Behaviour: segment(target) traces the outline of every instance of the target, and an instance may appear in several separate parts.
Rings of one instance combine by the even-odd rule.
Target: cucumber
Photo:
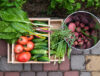
[[[49,62],[50,60],[48,57],[44,56],[37,58],[38,61]]]
[[[48,43],[41,42],[39,43],[35,43],[35,46],[48,46]]]
[[[37,49],[35,49],[31,51],[31,54],[47,54],[47,50]]]
[[[44,55],[35,55],[33,56],[32,56],[30,60],[34,60],[38,58],[36,57],[40,57]]]
[[[34,49],[41,49],[48,50],[48,47],[46,46],[35,46]]]
[[[46,39],[42,39],[38,38],[40,39],[34,39],[31,41],[35,42],[35,43],[44,41]]]

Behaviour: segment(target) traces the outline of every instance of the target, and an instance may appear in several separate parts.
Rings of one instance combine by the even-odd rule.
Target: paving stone
[[[33,64],[32,66],[32,70],[35,71],[42,71],[43,65],[41,64]]]
[[[60,64],[59,69],[65,71],[69,70],[70,68],[70,62],[68,58],[67,57],[66,55],[65,57],[65,61]]]
[[[68,71],[70,72],[66,72],[65,71],[64,76],[79,76],[79,72],[77,71]]]
[[[35,72],[21,72],[21,76],[35,76]]]
[[[0,72],[0,76],[3,76],[3,72]]]
[[[23,66],[20,64],[8,64],[7,61],[6,57],[2,57],[0,60],[0,70],[3,71],[22,71],[23,70]]]
[[[92,72],[92,76],[100,76],[100,72]]]
[[[62,72],[50,72],[49,71],[48,76],[63,76]]]
[[[19,72],[5,72],[5,76],[20,76]]]
[[[80,76],[91,76],[90,72],[81,72]]]
[[[47,72],[39,72],[38,71],[37,76],[47,76]]]
[[[71,54],[76,55],[76,54],[79,55],[83,53],[83,51],[79,49],[73,48],[72,47],[72,51]]]
[[[31,69],[31,65],[29,64],[24,64],[24,71],[30,71]]]
[[[0,56],[7,56],[7,44],[4,40],[0,40]]]
[[[100,41],[99,41],[94,48],[91,49],[91,53],[94,54],[100,54]]]
[[[90,56],[86,56],[86,62],[88,62],[86,65],[86,70],[89,71],[100,71],[100,64],[99,66],[100,60],[100,56],[96,56],[95,54],[95,56],[91,55]]]
[[[44,64],[44,71],[57,71],[58,69],[58,63],[54,64],[55,63],[52,63],[48,64]]]
[[[85,64],[84,66],[85,61],[85,57],[82,55],[72,55],[71,58],[71,69],[74,70],[84,70],[85,68]]]

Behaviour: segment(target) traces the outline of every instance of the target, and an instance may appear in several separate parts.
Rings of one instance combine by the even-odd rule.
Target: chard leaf
[[[12,25],[13,29],[14,27],[18,32],[23,33],[28,32],[31,36],[33,34],[34,30],[31,28],[33,27],[28,24],[23,23],[13,22]]]
[[[23,10],[16,8],[10,8],[6,10],[1,10],[0,12],[0,16],[2,20],[6,21],[10,21],[13,22],[11,21],[22,22],[30,22],[27,16],[26,12],[23,11]]]

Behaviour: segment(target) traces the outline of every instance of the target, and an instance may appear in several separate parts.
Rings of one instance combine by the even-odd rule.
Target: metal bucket
[[[77,13],[86,13],[90,15],[93,19],[95,19],[96,22],[100,24],[100,19],[93,14],[89,12],[85,11],[77,11],[71,14],[65,18],[64,23],[67,23],[65,22],[66,20],[66,19],[73,15]],[[73,47],[71,48],[77,50],[79,50],[77,51],[82,50],[87,50],[95,48],[99,43],[100,45],[100,29],[99,32],[99,38],[98,36],[99,39],[97,43],[91,47],[86,49],[81,49]]]

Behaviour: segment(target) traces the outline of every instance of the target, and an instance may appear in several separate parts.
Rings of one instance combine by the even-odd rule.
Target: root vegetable
[[[80,22],[78,21],[75,22],[76,26],[79,26]]]
[[[87,26],[84,27],[85,30],[89,30],[89,27]]]
[[[78,36],[80,35],[76,32],[74,33],[77,38]]]
[[[75,23],[70,23],[68,27],[68,29],[72,31],[73,32],[74,32],[76,27]]]
[[[82,40],[82,38],[80,36],[78,39],[78,42],[81,42]]]
[[[90,34],[87,30],[85,33],[89,36]]]
[[[91,46],[91,42],[89,40],[87,43],[87,48],[90,48]]]
[[[64,21],[67,23],[71,22],[72,18],[71,20],[71,17],[69,17]]]
[[[79,28],[78,26],[76,29],[77,32],[80,32],[81,30],[80,26]]]
[[[76,41],[75,40],[74,45],[78,45],[78,42]]]
[[[81,23],[80,24],[81,28],[84,28],[85,24]]]
[[[83,45],[84,43],[83,39],[80,43],[79,41],[79,45]]]

